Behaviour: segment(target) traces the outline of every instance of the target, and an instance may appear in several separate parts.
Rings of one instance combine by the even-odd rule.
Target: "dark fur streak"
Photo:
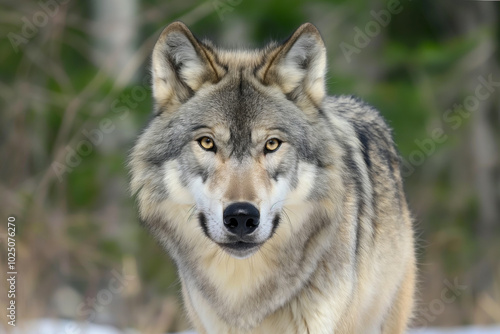
[[[157,154],[150,156],[147,157],[146,160],[149,163],[158,167],[159,167],[168,159],[169,155],[165,152],[161,153],[163,154]]]
[[[358,255],[359,255],[360,242],[361,236],[361,223],[358,215],[356,230],[356,235],[355,250],[355,254]]]
[[[383,156],[385,157],[387,165],[388,166],[391,173],[392,175],[394,172],[393,164],[395,159],[397,159],[398,158],[394,158],[392,153],[388,150],[386,148],[383,152]]]
[[[356,221],[356,236],[355,253],[358,254],[360,245],[361,231],[361,223],[360,218],[364,213],[366,203],[364,202],[363,185],[361,181],[360,174],[360,168],[352,158],[352,152],[350,148],[346,148],[346,157],[344,157],[344,162],[346,166],[349,170],[352,176],[352,180],[355,184],[355,188],[356,196],[359,200],[357,204],[358,204],[358,213]]]
[[[293,95],[293,92],[291,92],[286,94],[285,95],[285,96],[289,101],[294,102],[295,102],[295,99]]]
[[[303,247],[303,251],[301,255],[299,262],[301,266],[305,260],[305,255],[309,250],[310,247],[314,247],[315,246],[310,246],[315,244],[315,239],[319,234],[323,233],[325,228],[329,226],[331,226],[330,221],[330,220],[325,217],[321,216],[322,217],[317,217],[316,224],[315,228],[312,228],[311,232],[308,236],[308,238],[306,242]],[[316,266],[315,271],[317,268]],[[313,218],[312,217],[311,222]]]
[[[219,58],[216,52],[213,51],[213,48],[205,43],[200,42],[200,44],[212,54],[214,58],[215,63],[219,66],[221,67],[227,72],[229,69],[228,65],[226,64],[221,63]]]
[[[271,49],[264,53],[261,60],[255,67],[253,72],[254,76],[257,76],[257,72],[262,68],[264,67],[264,66],[268,61],[268,57],[271,52],[272,54],[272,49]]]
[[[206,218],[204,214],[200,212],[198,217],[200,225],[205,235],[210,238],[209,233],[208,235],[208,230]]]
[[[274,218],[272,222],[273,225],[271,233],[271,236],[274,235],[274,234],[276,230],[279,225],[280,221],[280,216],[278,213]]]
[[[354,183],[355,181],[357,195],[362,196],[363,190],[362,192],[363,188],[361,181],[360,173],[360,168],[357,164],[352,158],[352,149],[349,147],[345,147],[346,153],[343,159],[346,166],[349,170],[349,171],[352,176]]]
[[[370,169],[372,164],[368,150],[369,150],[369,132],[364,128],[358,125],[354,127],[359,141],[360,141],[362,150],[363,157],[368,170]]]
[[[191,128],[192,133],[193,132],[196,131],[200,129],[206,128],[207,129],[211,129],[208,126],[204,125],[199,124],[201,125],[196,125]]]
[[[283,170],[279,168],[271,175],[272,179],[275,179],[273,180],[278,181],[278,177],[282,174],[283,174]]]
[[[209,174],[208,176],[208,172],[205,171],[201,173],[202,182],[205,183],[207,181]]]

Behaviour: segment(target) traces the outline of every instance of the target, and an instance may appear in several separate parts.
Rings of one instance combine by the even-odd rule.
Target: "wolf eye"
[[[208,151],[214,151],[215,149],[215,145],[213,139],[209,138],[211,137],[204,136],[197,140],[200,146],[204,149]]]
[[[271,153],[277,150],[280,146],[282,142],[278,139],[276,138],[272,138],[267,141],[265,145],[265,153]]]

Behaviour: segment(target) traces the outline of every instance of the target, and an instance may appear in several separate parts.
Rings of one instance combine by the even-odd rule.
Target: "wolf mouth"
[[[262,244],[260,243],[256,243],[240,241],[236,241],[238,242],[226,243],[219,243],[219,244],[222,248],[226,248],[231,250],[240,251],[247,251],[261,246]]]
[[[240,241],[229,243],[217,243],[221,248],[232,256],[240,259],[244,259],[249,257],[255,253],[260,247],[264,243],[256,243]]]

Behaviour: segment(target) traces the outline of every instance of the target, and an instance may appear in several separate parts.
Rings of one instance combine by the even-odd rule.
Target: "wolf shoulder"
[[[378,132],[384,133],[390,137],[392,136],[390,128],[383,117],[377,109],[356,96],[350,95],[341,95],[337,96],[327,96],[324,101],[323,106],[325,112],[331,116],[342,117],[356,127],[371,127]]]
[[[375,141],[380,148],[386,148],[393,154],[398,155],[392,137],[392,131],[379,111],[374,107],[365,102],[361,99],[355,96],[349,95],[340,95],[338,96],[327,96],[322,106],[322,110],[330,121],[334,120],[333,123],[344,124],[351,129],[344,129],[349,135],[357,137],[364,147],[368,141]],[[341,120],[344,122],[335,122],[335,120]]]

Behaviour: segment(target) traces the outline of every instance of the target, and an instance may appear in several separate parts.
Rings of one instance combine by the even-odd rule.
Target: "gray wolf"
[[[131,188],[137,199],[140,217],[146,227],[175,261],[182,284],[183,298],[188,315],[198,333],[403,333],[411,316],[415,281],[415,262],[412,223],[404,194],[398,156],[388,127],[375,109],[355,98],[327,96],[325,87],[326,53],[323,41],[315,26],[307,23],[301,26],[284,43],[272,43],[258,51],[217,49],[211,42],[198,40],[183,23],[175,22],[166,27],[159,37],[152,54],[152,92],[155,104],[153,118],[139,137],[130,157]]]

